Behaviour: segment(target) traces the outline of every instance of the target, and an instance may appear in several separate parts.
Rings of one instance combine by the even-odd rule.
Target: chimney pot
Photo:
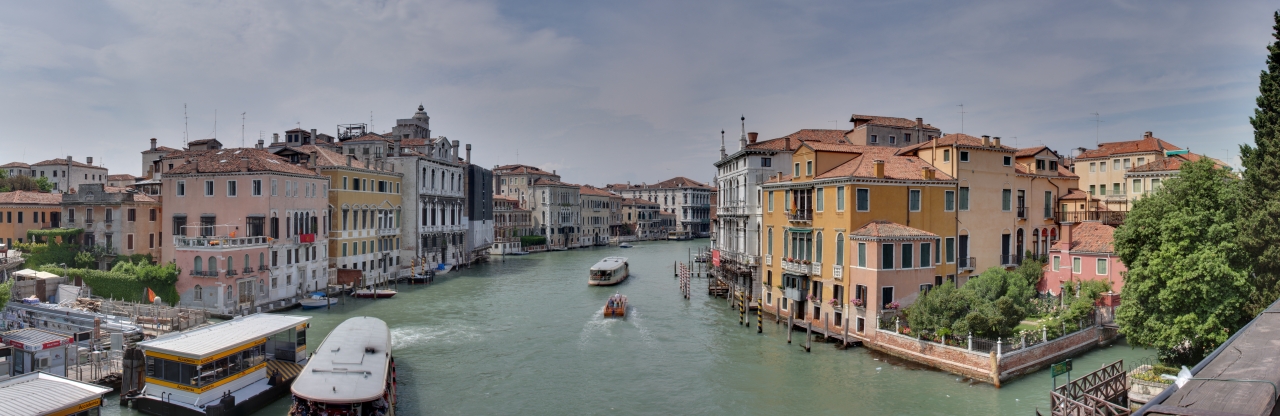
[[[354,155],[348,154],[347,157],[347,165],[348,167],[352,166],[353,160],[355,157]]]
[[[929,180],[933,179],[932,171],[930,168],[926,167],[922,167],[922,177],[927,180]]]
[[[264,140],[260,139],[257,142],[256,148],[258,149],[262,149],[264,144]]]
[[[66,161],[68,162],[72,162],[72,155],[71,157],[70,155],[66,157]]]
[[[1001,147],[1001,138],[999,137],[994,137],[992,141],[992,145],[995,147]]]
[[[750,132],[748,133],[747,133],[749,144],[753,144],[757,143],[758,137],[758,132]]]
[[[785,150],[790,150],[791,144],[790,137],[788,136],[784,138]]]
[[[458,151],[460,143],[458,140],[454,140],[452,141],[453,157],[455,162],[457,158],[459,153]]]
[[[982,137],[981,135],[982,141],[982,146],[985,147],[989,147],[991,144],[991,139],[989,135],[983,135]]]
[[[157,150],[157,139],[155,138],[151,138],[150,141],[151,146],[151,150]]]
[[[89,165],[93,165],[93,157],[86,157],[86,163]]]
[[[1153,136],[1153,135],[1152,131],[1146,131],[1143,137],[1146,138],[1152,138]]]
[[[239,168],[241,172],[246,172],[248,171],[249,163],[249,158],[245,157],[241,157],[239,163]]]
[[[278,143],[279,143],[279,133],[273,133],[273,144]]]
[[[465,148],[466,150],[466,163],[469,164],[471,163],[471,151],[472,147],[471,144],[466,144]]]
[[[877,178],[884,178],[885,176],[884,166],[885,162],[882,160],[873,160],[873,164],[875,176]]]
[[[318,135],[317,134],[317,129],[311,129],[310,131],[311,135],[310,137],[313,144],[317,142]]]
[[[923,120],[921,117],[917,117],[916,120],[916,126],[918,127],[922,127],[923,125]]]

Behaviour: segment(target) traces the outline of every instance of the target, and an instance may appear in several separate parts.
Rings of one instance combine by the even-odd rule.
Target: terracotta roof
[[[109,193],[132,193],[134,202],[158,202],[158,200],[141,192],[130,192],[132,189],[125,187],[104,186],[104,192]]]
[[[322,167],[347,167],[347,156],[330,149],[324,146],[308,145],[304,145],[291,148],[298,152],[309,154],[315,151],[316,157],[316,165]],[[357,157],[352,160],[351,167],[361,169],[374,169],[369,166],[364,159]],[[390,171],[386,173],[392,174]]]
[[[107,178],[108,181],[134,180],[139,178],[130,174],[115,174],[113,175],[108,175]]]
[[[188,147],[195,145],[200,145],[209,143],[213,142],[217,142],[217,140],[212,138],[208,139],[204,139],[189,141],[187,144]]]
[[[1060,199],[1063,200],[1085,200],[1089,199],[1089,195],[1084,191],[1080,189],[1070,189],[1067,194],[1062,196]]]
[[[1097,149],[1087,150],[1077,157],[1077,159],[1084,159],[1101,158],[1124,154],[1137,153],[1157,152],[1167,150],[1180,150],[1182,149],[1169,143],[1161,139],[1153,137],[1146,137],[1140,140],[1103,143],[1099,144]]]
[[[1061,164],[1059,164],[1058,168],[1058,172],[1059,176],[1071,178],[1079,178],[1079,176],[1073,172],[1068,168]]]
[[[884,178],[887,179],[925,181],[923,168],[928,168],[934,171],[934,180],[952,180],[953,178],[919,158],[914,156],[900,156],[891,154],[897,149],[885,147],[883,151],[865,153],[815,177],[815,179],[821,179],[847,177],[875,178],[874,160],[884,160]]]
[[[500,200],[511,202],[519,202],[519,199],[505,195],[501,194],[495,194],[494,193],[493,198],[495,201]]]
[[[62,194],[58,193],[48,193],[28,191],[13,191],[9,192],[0,193],[0,204],[53,205],[60,205],[62,201]]]
[[[1058,176],[1072,178],[1078,178],[1078,176],[1063,166],[1059,165],[1055,174],[1045,173],[1045,171],[1040,171],[1034,174],[1036,175],[1045,176]],[[1020,174],[1031,174],[1026,169],[1023,164],[1015,163],[1014,166],[1015,173]]]
[[[774,139],[758,142],[747,146],[748,149],[764,150],[793,150],[798,149],[802,142],[841,143],[847,143],[844,136],[845,130],[819,129],[802,129],[791,134]],[[790,138],[790,148],[786,149],[786,138]]]
[[[389,142],[392,141],[380,135],[373,133],[370,133],[348,140],[348,142],[378,141]]]
[[[660,205],[654,202],[642,199],[636,198],[624,198],[622,202],[623,205]]]
[[[919,237],[924,238],[932,237],[937,238],[936,234],[926,231],[887,221],[878,220],[872,221],[848,234],[852,237],[887,238]]]
[[[249,160],[248,171],[255,172],[274,172],[305,175],[319,175],[314,171],[305,167],[292,164],[286,159],[262,149],[248,148],[226,148],[222,149],[198,151],[187,151],[169,154],[192,158],[192,163],[177,164],[165,174],[172,175],[210,173],[227,173],[240,172],[240,159],[245,157]]]
[[[579,185],[562,182],[545,178],[537,178],[533,183],[534,186],[560,186],[579,187]]]
[[[400,142],[402,146],[413,147],[424,146],[428,144],[432,139],[420,138],[407,138],[405,139],[401,139]]]
[[[1074,226],[1070,231],[1071,241],[1062,240],[1054,245],[1054,250],[1061,251],[1068,249],[1073,252],[1102,253],[1113,253],[1113,235],[1115,228],[1100,222],[1083,222]]]
[[[904,118],[853,114],[850,119],[850,122],[861,121],[866,121],[866,124],[904,128],[912,128],[917,127],[916,120]],[[937,128],[926,123],[920,126],[925,129],[938,130]]]
[[[784,173],[780,173],[776,176],[772,177],[765,182],[768,183],[790,182],[792,178],[792,175]]]
[[[30,165],[26,163],[20,162],[12,162],[2,165],[0,165],[0,168],[30,168]]]
[[[850,153],[863,153],[868,151],[875,146],[862,146],[849,144],[837,143],[811,142],[805,142],[802,144],[816,151]]]
[[[494,172],[500,174],[530,174],[551,175],[555,175],[555,174],[533,166],[516,164],[512,164],[510,165],[500,166],[494,169]]]
[[[66,166],[68,162],[64,159],[50,159],[32,164],[32,166]],[[104,167],[90,165],[79,161],[72,160],[71,165],[75,167],[92,168],[106,170],[106,168]]]
[[[1194,162],[1208,157],[1192,153],[1187,153],[1157,159],[1139,166],[1132,168],[1127,172],[1149,172],[1176,171],[1180,169],[1184,162]],[[1220,161],[1213,159],[1215,165],[1219,168],[1227,166]]]
[[[932,147],[935,141],[937,146],[949,146],[954,145],[964,147],[979,148],[995,150],[1001,151],[1016,152],[1017,149],[1001,144],[998,148],[994,146],[982,146],[982,138],[962,134],[955,133],[942,136],[931,141],[926,141],[901,149],[897,154],[907,154],[921,148]]]
[[[1033,156],[1037,154],[1043,150],[1047,149],[1047,146],[1042,146],[1027,148],[1023,148],[1017,149],[1017,152],[1015,153],[1015,157],[1028,157]]]
[[[588,185],[580,186],[580,195],[607,196],[615,196],[615,194],[605,190]]]
[[[712,189],[707,185],[685,177],[678,176],[658,183],[653,185],[648,186],[652,188],[672,188],[691,187]]]

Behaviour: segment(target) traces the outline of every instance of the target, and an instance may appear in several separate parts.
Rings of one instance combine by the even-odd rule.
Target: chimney
[[[925,180],[930,180],[934,179],[934,174],[933,170],[928,167],[922,167],[922,175]]]
[[[279,134],[277,133],[273,133],[273,144],[279,143]]]
[[[471,144],[466,144],[465,148],[466,152],[466,163],[469,164],[471,163],[471,148],[472,148]]]
[[[241,172],[247,172],[249,167],[249,158],[245,157],[241,157],[239,163],[239,168]]]
[[[918,128],[922,128],[924,124],[923,121],[923,119],[919,117],[917,117],[916,120],[916,127]]]
[[[347,165],[348,167],[352,166],[353,160],[355,157],[355,155],[349,154],[347,156],[346,154],[347,161]]]
[[[72,162],[72,156],[68,156],[67,155],[66,160],[68,163]]]
[[[982,146],[985,147],[989,147],[991,146],[991,142],[990,137],[989,135],[983,135],[982,138]]]
[[[460,142],[457,140],[453,140],[452,142],[453,156],[454,162],[458,157],[458,150]]]
[[[317,143],[317,139],[318,137],[317,133],[317,129],[312,129],[310,130],[311,136],[310,135],[311,141],[312,145],[313,144]]]
[[[312,151],[307,154],[309,155],[308,162],[308,168],[316,168],[318,156],[318,152]]]
[[[784,138],[785,150],[791,150],[790,147],[790,137],[788,136]]]
[[[747,132],[748,140],[749,144],[753,144],[757,143],[758,137],[758,133],[756,132],[749,132],[748,134]]]
[[[1144,139],[1153,137],[1153,133],[1150,131],[1146,131],[1143,136]]]
[[[151,148],[150,150],[154,151],[157,150],[157,139],[155,138],[151,138],[150,140]]]
[[[262,149],[264,145],[264,140],[260,139],[257,142],[256,148],[258,149]]]
[[[873,160],[874,173],[876,178],[884,178],[885,176],[884,166],[885,162],[882,160]]]
[[[992,140],[992,145],[995,147],[1001,147],[1001,141],[1000,137],[994,137]]]

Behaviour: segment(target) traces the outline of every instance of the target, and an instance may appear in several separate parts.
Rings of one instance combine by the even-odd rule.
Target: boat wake
[[[608,337],[615,335],[614,328],[624,328],[628,327],[635,328],[639,333],[641,342],[648,347],[656,347],[657,344],[650,330],[645,324],[643,315],[633,306],[628,305],[625,319],[603,317],[603,308],[597,311],[589,321],[585,323],[579,337],[578,346],[580,350],[587,350],[592,339],[598,335]]]
[[[394,328],[391,331],[393,349],[409,348],[428,345],[428,343],[439,344],[457,344],[475,342],[483,336],[473,328],[463,326],[445,327],[410,326]]]

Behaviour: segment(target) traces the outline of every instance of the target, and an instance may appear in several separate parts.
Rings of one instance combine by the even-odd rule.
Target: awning
[[[813,231],[812,228],[790,228],[790,227],[786,229],[787,232],[796,233],[810,233]]]

